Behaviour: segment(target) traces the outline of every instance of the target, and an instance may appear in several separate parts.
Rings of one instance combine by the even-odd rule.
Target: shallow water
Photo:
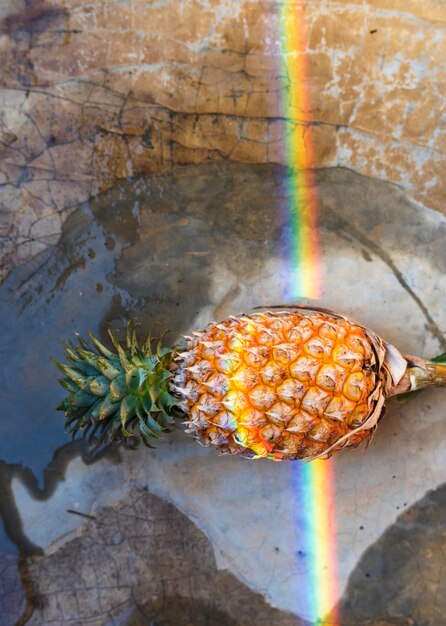
[[[307,572],[306,560],[296,565],[299,529],[293,529],[289,466],[219,458],[213,451],[200,449],[179,431],[152,451],[127,452],[113,447],[94,451],[81,443],[70,443],[63,430],[63,416],[54,410],[63,395],[51,357],[64,358],[60,339],[93,331],[106,341],[107,326],[123,330],[128,319],[137,319],[141,333],[154,325],[157,331],[170,330],[169,341],[176,342],[182,333],[254,306],[281,303],[290,280],[289,249],[293,242],[287,219],[283,168],[222,163],[180,167],[168,175],[129,179],[75,209],[64,224],[61,240],[11,273],[0,288],[2,408],[3,434],[0,445],[3,530],[0,545],[9,572],[0,591],[3,604],[2,626],[11,626],[22,616],[22,624],[72,623],[80,606],[88,624],[180,624],[190,612],[198,624],[240,624],[253,611],[268,624],[306,623],[301,592]],[[445,350],[446,313],[440,299],[446,288],[445,219],[409,202],[392,186],[340,169],[318,171],[316,176],[320,201],[320,232],[324,263],[324,292],[321,302],[356,318],[408,352],[428,356]],[[339,545],[343,555],[340,577],[346,625],[380,617],[367,599],[355,602],[360,557],[395,521],[401,510],[415,504],[426,492],[444,482],[443,395],[435,391],[400,409],[393,404],[367,455],[355,450],[337,461]],[[202,590],[199,576],[189,589],[152,589],[137,573],[136,553],[110,552],[124,580],[109,585],[106,562],[100,563],[90,581],[84,561],[73,560],[78,548],[84,556],[101,545],[102,537],[91,530],[92,521],[68,510],[112,520],[131,504],[128,488],[132,484],[174,504],[168,515],[181,515],[200,540],[203,552],[190,556],[187,545],[181,547],[192,571],[206,552],[216,585]],[[221,597],[213,614],[205,595],[216,595],[221,574],[226,571],[228,589],[237,587],[243,611]],[[79,589],[76,607],[61,613],[66,591],[50,586],[64,577]],[[249,483],[251,502],[265,501],[261,511],[233,500],[235,486]],[[429,626],[436,626],[431,608],[420,599],[419,613]],[[179,568],[173,553],[160,553],[158,566]],[[144,516],[156,520],[158,503],[147,501]],[[115,530],[104,530],[105,545],[114,545]],[[284,507],[280,527],[272,523],[277,508]],[[441,540],[441,532],[429,527],[433,546]],[[382,493],[386,474],[399,477]],[[70,581],[75,562],[85,574]],[[429,601],[439,611],[441,593]],[[368,584],[380,588],[379,572]],[[259,555],[260,538],[270,547]],[[208,481],[199,471],[205,464]]]

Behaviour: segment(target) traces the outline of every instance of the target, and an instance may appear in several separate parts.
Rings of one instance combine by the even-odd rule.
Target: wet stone
[[[128,588],[139,584],[136,547],[150,531],[145,523],[133,527],[134,552],[125,552],[126,534],[115,525],[115,504],[124,497],[132,481],[145,485],[182,510],[206,533],[218,562],[217,572],[228,571],[230,589],[240,580],[262,598],[262,610],[269,604],[304,621],[312,617],[306,600],[311,560],[301,518],[303,473],[299,467],[218,456],[215,450],[201,448],[179,429],[150,451],[105,451],[95,459],[83,444],[69,444],[63,430],[63,417],[53,409],[64,395],[49,357],[63,358],[59,339],[92,330],[107,344],[106,328],[110,323],[121,334],[129,317],[138,320],[140,335],[156,323],[159,330],[170,329],[169,343],[180,339],[180,335],[256,306],[283,303],[294,271],[290,262],[294,235],[286,215],[288,197],[283,184],[285,170],[279,166],[211,163],[176,167],[171,174],[137,177],[113,186],[95,199],[76,208],[64,223],[61,240],[9,274],[0,289],[2,326],[2,420],[8,424],[8,436],[0,438],[0,455],[6,469],[1,474],[3,534],[0,538],[3,552],[10,555],[6,581],[15,579],[11,569],[15,563],[28,595],[12,596],[7,584],[1,600],[13,616],[27,610],[36,624],[45,624],[45,604],[38,604],[45,580],[39,559],[49,568],[54,554],[54,579],[63,580],[61,554],[69,555],[68,575],[72,575],[72,557],[92,586],[77,594],[66,601],[64,619],[86,607],[109,605],[109,593],[91,578],[89,552],[67,548],[83,530],[87,515],[101,516],[103,544],[120,551],[112,567],[115,577],[127,576],[128,587],[112,586],[112,601],[123,600],[115,619],[130,619],[146,609],[147,594],[135,606]],[[340,168],[316,172],[324,293],[318,304],[333,308],[372,328],[407,353],[431,356],[445,351],[445,310],[439,303],[446,288],[445,218],[410,202],[394,187]],[[339,577],[341,595],[364,552],[394,523],[400,506],[413,503],[444,481],[444,391],[438,389],[399,407],[392,401],[369,449],[343,452],[336,460],[337,543],[342,556]],[[195,599],[198,615],[208,600],[196,593],[175,590],[178,581],[153,600],[158,615],[171,615],[167,598],[182,598],[177,604],[189,614],[183,599]],[[363,359],[361,347],[353,345],[336,371],[349,373],[356,359]],[[272,432],[264,435],[283,437],[283,446],[296,446],[291,417],[288,434]],[[170,544],[182,546],[185,562],[193,546],[174,533]],[[251,353],[253,361],[245,364],[257,372],[265,365],[262,355]],[[215,616],[231,621],[233,614],[222,601]],[[334,402],[328,408],[335,420],[349,409]],[[286,402],[288,390],[281,387],[269,403]],[[306,354],[317,376],[323,360]],[[319,329],[325,341],[335,341],[329,328]],[[303,355],[286,354],[279,357],[291,364]],[[157,585],[155,573],[147,579],[147,592]],[[162,564],[163,575],[173,564],[170,555]],[[330,436],[324,423],[318,436]],[[101,562],[97,545],[90,553]],[[245,419],[258,421],[258,414],[247,414]],[[206,384],[220,385],[212,376]],[[33,563],[33,579],[26,571]],[[302,393],[296,377],[296,393]]]
[[[91,626],[158,624],[168,626],[249,626],[253,623],[268,626],[273,623],[279,626],[306,626],[308,622],[269,606],[261,595],[252,591],[228,572],[217,568],[210,543],[203,533],[183,514],[170,504],[143,489],[133,488],[112,508],[108,507],[98,511],[94,520],[86,523],[79,537],[69,542],[49,557],[29,560],[29,575],[35,585],[35,591],[43,608],[35,612],[27,622],[28,626],[43,626],[59,619],[59,624],[88,621]]]
[[[427,492],[426,496],[403,513],[375,544],[368,548],[353,571],[341,603],[342,623],[348,626],[380,626],[384,624],[393,626],[422,624],[428,626],[437,626],[442,623],[446,610],[446,581],[442,573],[446,544],[446,484],[437,489]]]

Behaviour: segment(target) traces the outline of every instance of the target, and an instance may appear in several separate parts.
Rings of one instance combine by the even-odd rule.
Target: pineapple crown
[[[97,440],[101,443],[114,440],[127,442],[134,445],[139,437],[147,447],[152,447],[150,442],[159,437],[161,432],[170,432],[175,417],[180,417],[179,400],[169,391],[169,380],[173,375],[171,371],[173,359],[177,354],[176,348],[162,347],[163,335],[155,346],[150,331],[142,344],[138,345],[135,330],[129,321],[127,327],[125,345],[121,345],[111,330],[108,331],[116,353],[112,352],[90,333],[92,347],[77,334],[78,346],[69,341],[64,343],[65,355],[70,364],[62,364],[53,360],[65,376],[58,381],[69,393],[56,409],[63,411],[66,419],[65,430],[72,434],[73,439],[78,435],[89,441]]]

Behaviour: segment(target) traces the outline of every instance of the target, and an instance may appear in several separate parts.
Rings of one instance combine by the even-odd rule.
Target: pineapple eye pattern
[[[183,349],[164,347],[160,340],[154,348],[150,334],[140,347],[130,324],[123,347],[110,332],[114,353],[92,336],[93,349],[80,338],[78,347],[71,343],[65,347],[69,365],[58,364],[64,375],[61,383],[69,394],[59,407],[65,413],[67,430],[76,436],[108,440],[133,441],[139,437],[149,447],[153,439],[170,431],[175,419],[182,419],[189,433],[203,445],[216,447],[222,452],[253,458],[267,458],[275,461],[324,458],[345,447],[354,447],[371,438],[383,413],[384,402],[387,396],[411,391],[431,385],[444,385],[446,381],[446,354],[428,362],[414,357],[403,357],[396,348],[386,343],[373,332],[337,314],[324,310],[295,307],[290,311],[272,311],[237,317],[218,323],[210,323],[203,332],[194,332]]]
[[[211,364],[221,375],[220,385],[211,385],[215,376],[202,381],[207,387],[205,394],[211,393],[226,415],[232,415],[231,422],[212,419],[222,437],[217,437],[213,429],[211,437],[200,419],[190,421],[190,432],[205,445],[215,445],[222,451],[250,457],[266,457],[276,460],[289,459],[307,459],[314,453],[331,452],[336,440],[361,427],[371,412],[367,400],[378,382],[373,367],[367,378],[361,369],[374,360],[373,350],[364,330],[344,319],[335,320],[319,313],[311,316],[298,312],[281,312],[232,318],[230,323],[210,324],[189,349],[202,345],[206,347],[218,341],[224,344],[216,359],[204,349],[199,350],[194,367],[187,370],[186,379],[191,376],[200,383],[197,374],[202,371],[209,377]],[[374,429],[364,429],[355,439],[356,444],[370,436]],[[188,399],[188,412],[200,405]],[[341,445],[349,445],[346,439]]]

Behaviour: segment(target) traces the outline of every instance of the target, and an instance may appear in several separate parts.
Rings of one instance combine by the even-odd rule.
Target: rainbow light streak
[[[299,614],[314,625],[327,626],[340,626],[340,621],[337,606],[339,591],[336,545],[336,531],[334,485],[334,469],[333,460],[325,461],[320,460],[303,465],[297,463],[291,464],[291,478],[294,496],[295,536],[297,560],[296,574],[298,579],[296,589]]]
[[[309,606],[311,618],[315,623],[323,625],[334,624],[340,624],[338,611],[336,607],[339,587],[338,578],[336,540],[336,529],[334,487],[334,466],[332,460],[328,461],[319,460],[303,466],[306,501],[306,518],[308,535],[310,591],[311,605]]]
[[[286,123],[285,139],[287,164],[289,173],[286,182],[290,201],[288,207],[291,236],[291,283],[288,296],[292,298],[318,298],[321,293],[321,262],[318,242],[317,223],[317,198],[314,177],[314,157],[307,57],[307,33],[304,2],[282,0],[280,19],[282,50],[282,70],[287,79],[283,89],[283,112]],[[299,533],[303,530],[305,537],[300,537],[298,541],[304,545],[304,552],[307,557],[308,587],[305,594],[305,617],[316,624],[340,624],[336,608],[339,587],[337,566],[333,460],[327,461],[316,461],[304,466],[296,466],[292,468],[298,510],[305,518],[298,520]]]
[[[289,297],[294,298],[319,298],[321,290],[321,267],[317,227],[317,197],[314,182],[314,162],[313,139],[306,47],[306,26],[303,2],[284,0],[281,9],[281,45],[282,71],[286,78],[282,89],[283,103],[283,115],[286,121],[285,140],[286,160],[289,172],[286,183],[290,200],[288,209],[291,228],[291,262],[292,273]]]

